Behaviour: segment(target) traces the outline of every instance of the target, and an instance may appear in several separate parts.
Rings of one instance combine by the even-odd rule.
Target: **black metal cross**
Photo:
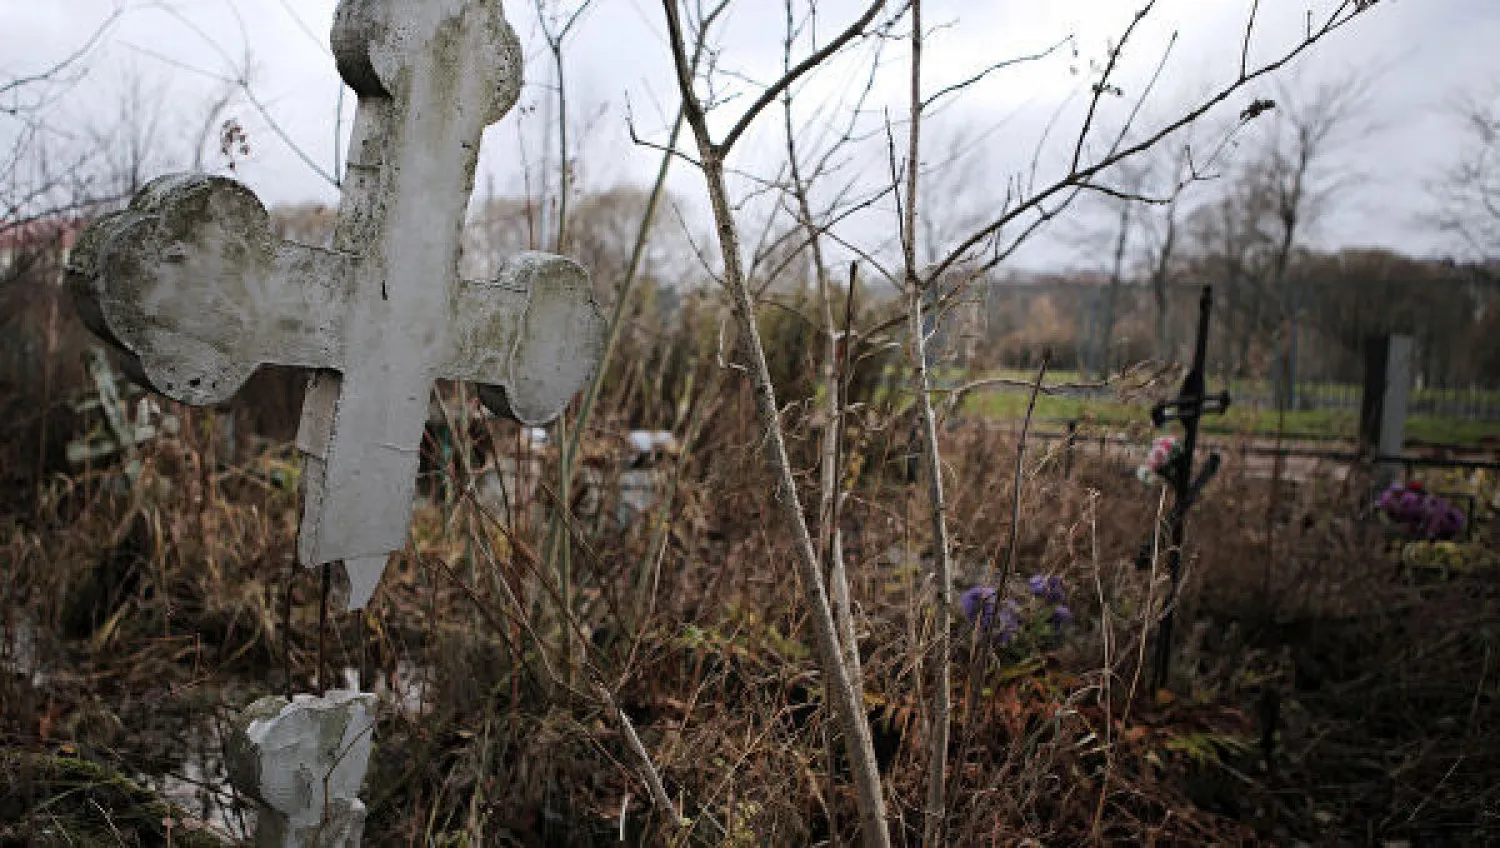
[[[1170,581],[1164,614],[1157,637],[1153,678],[1153,692],[1166,686],[1169,669],[1172,633],[1180,577],[1185,521],[1188,512],[1200,493],[1218,471],[1221,459],[1217,453],[1211,453],[1201,469],[1194,473],[1194,457],[1201,416],[1208,414],[1223,414],[1231,403],[1227,390],[1211,396],[1206,393],[1204,372],[1212,301],[1212,286],[1205,286],[1202,293],[1194,359],[1177,398],[1155,404],[1151,414],[1153,423],[1159,428],[1170,421],[1180,421],[1184,430],[1181,455],[1162,471],[1174,496],[1173,505],[1167,516],[1167,530],[1170,546],[1167,550],[1167,563]],[[1153,528],[1151,538],[1142,548],[1137,559],[1137,568],[1148,568],[1155,558],[1157,534]]]

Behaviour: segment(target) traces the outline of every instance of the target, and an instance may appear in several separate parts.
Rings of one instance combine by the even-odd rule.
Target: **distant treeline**
[[[1348,250],[1333,254],[1297,252],[1286,273],[1288,309],[1281,308],[1282,297],[1217,257],[1198,257],[1175,268],[1166,290],[1164,322],[1152,287],[1143,280],[1124,279],[1114,293],[1114,319],[1107,345],[1101,342],[1101,316],[1109,307],[1110,281],[1087,275],[1010,275],[977,286],[944,335],[952,352],[974,367],[1033,368],[1044,348],[1053,350],[1053,367],[1100,375],[1149,358],[1186,361],[1195,331],[1198,299],[1203,284],[1215,286],[1215,308],[1210,347],[1210,368],[1227,377],[1276,379],[1295,332],[1297,382],[1358,382],[1362,376],[1364,339],[1378,334],[1399,333],[1415,337],[1415,375],[1423,386],[1500,388],[1500,274],[1492,267],[1416,259],[1384,251]]]

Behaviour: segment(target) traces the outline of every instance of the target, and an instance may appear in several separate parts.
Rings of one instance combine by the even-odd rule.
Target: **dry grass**
[[[748,392],[734,380],[716,381],[712,334],[676,331],[638,315],[634,343],[584,452],[605,481],[621,471],[620,421],[703,431],[668,469],[678,492],[670,510],[622,528],[585,514],[573,522],[568,616],[544,552],[556,457],[543,451],[536,509],[488,510],[467,496],[461,467],[427,444],[433,501],[419,510],[411,538],[365,616],[334,615],[323,658],[330,667],[359,669],[382,691],[407,667],[431,670],[418,713],[384,702],[367,790],[371,844],[591,844],[615,841],[726,844],[847,844],[858,817],[838,741],[823,711],[790,555],[769,510]],[[1142,690],[1139,662],[1163,583],[1132,565],[1160,502],[1132,476],[1133,461],[1080,447],[1069,478],[1059,448],[1033,447],[1024,465],[1017,571],[1062,575],[1078,623],[1062,636],[982,654],[978,669],[957,657],[950,833],[962,844],[1176,841],[1188,843],[1391,838],[1482,840],[1500,835],[1493,574],[1418,585],[1394,572],[1377,529],[1361,521],[1358,483],[1285,483],[1278,494],[1231,459],[1192,519],[1181,641],[1170,700]],[[54,476],[7,497],[0,515],[1,606],[8,631],[24,618],[38,631],[42,680],[0,672],[0,732],[10,752],[64,752],[129,773],[182,773],[196,753],[181,741],[262,693],[318,687],[317,580],[306,571],[294,581],[290,621],[282,617],[297,519],[296,458],[280,443],[233,463],[215,461],[215,416],[183,409],[184,436],[153,446],[133,487],[110,469]],[[845,530],[868,694],[898,844],[920,839],[932,615],[920,494],[906,477],[910,425],[873,377],[851,426]],[[1007,558],[1016,442],[1010,434],[957,425],[943,435],[961,589]],[[655,810],[616,721],[589,687],[596,674],[632,720],[689,827],[680,833]],[[792,394],[793,449],[811,489],[819,420]],[[512,425],[489,424],[474,432],[481,457],[524,450]],[[1262,732],[1274,712],[1274,771],[1263,764]],[[800,368],[796,344],[786,342],[788,374]]]

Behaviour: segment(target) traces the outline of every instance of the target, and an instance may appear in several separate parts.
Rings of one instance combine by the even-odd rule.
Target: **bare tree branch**
[[[1129,41],[1138,26],[1150,13],[1156,4],[1156,0],[1150,0],[1144,8],[1137,12],[1123,34],[1119,43],[1110,48],[1107,62],[1099,81],[1093,84],[1091,101],[1081,129],[1078,135],[1070,169],[1077,173],[1098,106],[1104,94],[1114,92],[1110,80]]]
[[[886,0],[874,0],[862,15],[835,38],[807,57],[765,90],[741,116],[718,146],[721,151],[728,152],[764,108],[775,102],[783,90],[812,70],[825,62],[863,32],[885,6]]]
[[[1320,27],[1311,28],[1305,37],[1278,57],[1230,83],[1171,121],[1136,142],[1112,151],[1087,167],[1080,164],[1073,166],[1068,173],[1047,187],[1025,199],[971,234],[928,270],[927,279],[936,279],[1008,224],[1026,213],[1036,210],[1048,201],[1089,182],[1098,174],[1116,164],[1149,149],[1185,127],[1195,122],[1242,90],[1250,83],[1277,71],[1329,35],[1345,26],[1375,4],[1366,0],[1343,0]],[[1075,146],[1076,151],[1082,151],[1082,142]]]
[[[723,159],[738,132],[717,145],[710,134],[702,104],[694,88],[677,0],[663,0],[668,33],[687,121],[697,142],[705,181],[716,224],[724,275],[739,330],[742,355],[749,362],[756,410],[768,463],[776,481],[773,498],[791,535],[792,547],[808,605],[825,689],[842,728],[855,779],[864,841],[871,848],[890,846],[883,793],[861,690],[857,690],[843,659],[844,653],[815,545],[807,525],[785,441],[782,419],[742,262],[739,234],[726,189]],[[814,55],[818,61],[805,60],[764,92],[763,99],[768,105],[786,88],[850,40],[867,22],[862,19],[858,28],[849,30]],[[741,133],[764,104],[747,111],[737,126]],[[867,14],[871,20],[884,2],[879,2]]]
[[[121,18],[124,14],[124,8],[118,8],[93,30],[80,47],[48,68],[34,74],[22,76],[0,84],[0,96],[10,94],[28,86],[51,80],[79,62],[92,51]]]
[[[1050,47],[1038,52],[1001,61],[994,64],[963,80],[944,87],[925,98],[921,104],[921,109],[924,113],[932,104],[946,96],[959,92],[976,84],[995,72],[1022,64],[1040,60],[1050,56],[1067,44],[1071,43],[1075,37],[1070,35]]]

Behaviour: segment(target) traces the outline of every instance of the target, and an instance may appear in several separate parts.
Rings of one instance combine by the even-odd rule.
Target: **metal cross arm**
[[[1156,404],[1152,411],[1152,422],[1159,427],[1170,421],[1181,421],[1187,429],[1187,452],[1190,457],[1192,444],[1196,441],[1197,421],[1205,414],[1224,414],[1230,405],[1230,396],[1226,390],[1212,396],[1207,393],[1205,373],[1208,335],[1212,306],[1212,286],[1205,286],[1201,294],[1199,321],[1192,364],[1185,377],[1177,398]]]
[[[1205,396],[1183,396],[1167,401],[1160,402],[1153,406],[1151,417],[1154,425],[1160,427],[1171,421],[1178,421],[1190,418],[1199,418],[1208,414],[1224,414],[1230,406],[1231,398],[1228,391],[1222,391],[1217,394]]]

